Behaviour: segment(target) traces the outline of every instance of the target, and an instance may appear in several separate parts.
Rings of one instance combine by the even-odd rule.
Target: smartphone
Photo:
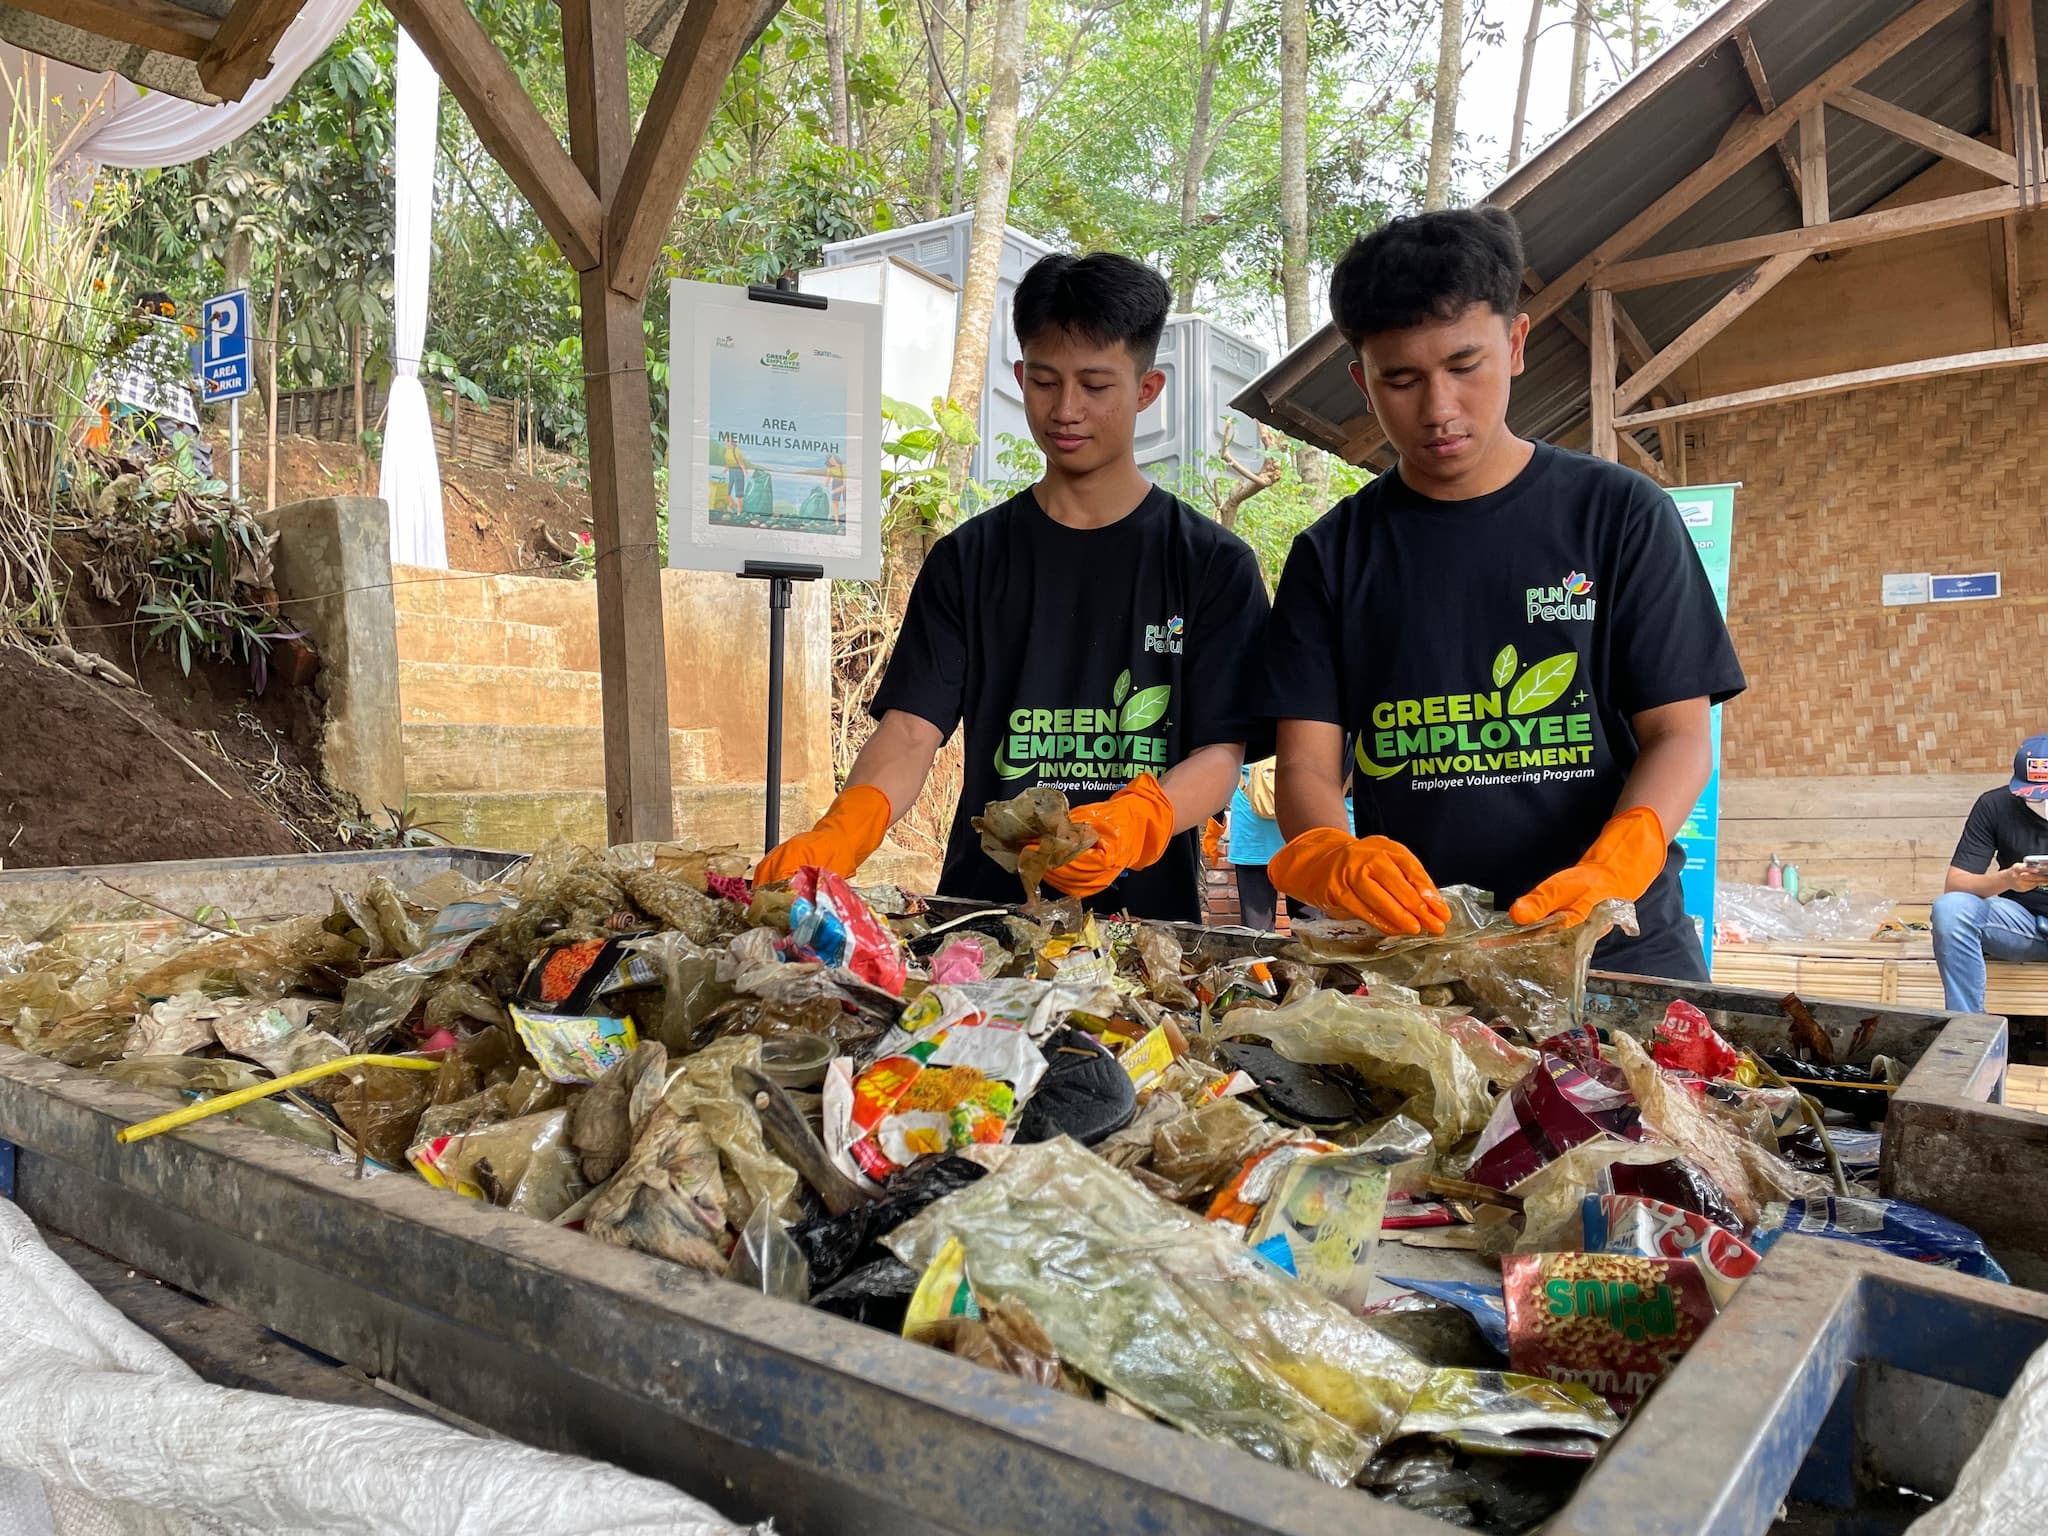
[[[2041,874],[2048,874],[2048,854],[2026,856],[2023,862],[2026,868],[2030,873]]]

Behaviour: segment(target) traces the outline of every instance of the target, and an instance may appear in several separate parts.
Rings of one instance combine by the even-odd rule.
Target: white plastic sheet
[[[2000,1408],[1987,1435],[1972,1454],[1949,1498],[1908,1527],[1907,1536],[2039,1536],[2048,1506],[2048,1346],[2033,1355]]]
[[[293,1536],[318,1532],[355,1536],[599,1536],[743,1536],[743,1530],[677,1489],[598,1463],[480,1438],[434,1420],[392,1412],[321,1405],[205,1384],[169,1351],[129,1323],[52,1253],[17,1206],[0,1202],[0,1536]]]
[[[310,0],[273,49],[270,72],[255,82],[239,101],[205,105],[158,93],[139,95],[134,86],[116,76],[106,76],[108,112],[80,141],[76,151],[86,160],[119,167],[152,168],[179,164],[204,156],[232,141],[261,120],[333,41],[356,11],[360,0]]]
[[[393,562],[442,569],[448,566],[438,466],[427,397],[418,377],[426,325],[431,259],[431,238],[439,81],[430,63],[402,27],[397,34],[395,76],[395,219],[393,304],[394,364],[380,467],[379,492],[389,508]]]

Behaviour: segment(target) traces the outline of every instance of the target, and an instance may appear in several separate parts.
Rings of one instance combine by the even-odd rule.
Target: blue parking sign
[[[247,290],[238,290],[208,299],[205,304],[200,366],[204,403],[217,403],[237,398],[252,391],[252,378],[249,315],[249,296]]]

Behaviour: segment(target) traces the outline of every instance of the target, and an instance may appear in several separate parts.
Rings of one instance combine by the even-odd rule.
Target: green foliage
[[[885,426],[897,430],[882,442],[881,494],[884,508],[884,535],[909,530],[936,535],[950,529],[968,495],[986,494],[971,482],[959,498],[953,494],[942,458],[948,446],[971,447],[979,440],[972,417],[948,401],[934,399],[931,411],[885,396],[881,407]]]

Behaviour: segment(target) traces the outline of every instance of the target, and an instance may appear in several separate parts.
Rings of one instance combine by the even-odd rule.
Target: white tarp
[[[372,1409],[344,1408],[212,1386],[129,1322],[53,1254],[17,1206],[0,1199],[0,1485],[0,1536],[290,1536],[337,1532],[342,1536],[744,1536],[741,1529],[676,1489],[603,1464],[475,1436],[432,1419]]]
[[[2048,1516],[2048,1422],[2048,1346],[2034,1353],[1999,1409],[1986,1436],[1971,1455],[1949,1498],[1908,1527],[1907,1536],[2038,1536]]]
[[[397,34],[395,77],[395,223],[393,299],[393,371],[380,466],[379,493],[389,506],[392,562],[443,569],[448,566],[438,465],[427,398],[418,376],[426,325],[430,270],[439,80],[430,63],[402,27]]]

